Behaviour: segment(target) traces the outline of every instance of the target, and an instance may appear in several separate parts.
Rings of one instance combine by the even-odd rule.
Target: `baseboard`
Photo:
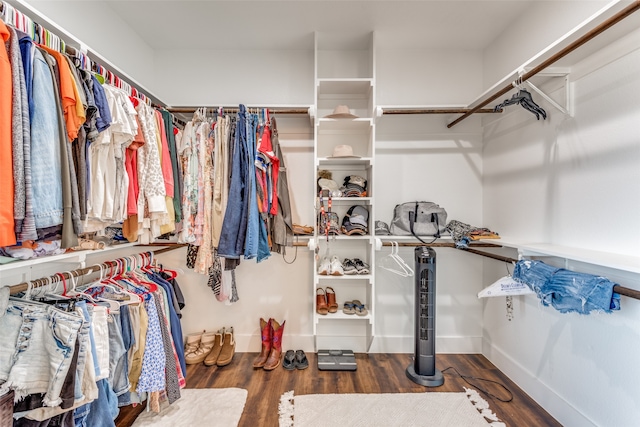
[[[482,337],[436,337],[436,353],[465,354],[480,354],[482,350]],[[412,336],[375,336],[368,352],[373,353],[414,353],[414,340]],[[317,336],[318,348],[350,349],[357,353],[367,352],[367,345],[365,336]],[[314,352],[317,339],[312,335],[301,335],[289,336],[285,335],[283,342],[283,349],[301,349],[307,352]],[[241,335],[235,334],[236,352],[259,352],[261,348],[261,343],[257,335]]]
[[[482,354],[506,375],[560,423],[567,426],[582,426],[586,427],[591,426],[595,427],[598,426],[547,385],[539,380],[534,374],[497,347],[491,344],[488,340],[484,339],[482,345]]]
[[[467,354],[479,354],[482,350],[482,337],[466,337],[438,336],[436,339],[436,353]],[[376,336],[370,350],[371,353],[413,353],[415,344],[413,336],[408,337],[404,336]]]

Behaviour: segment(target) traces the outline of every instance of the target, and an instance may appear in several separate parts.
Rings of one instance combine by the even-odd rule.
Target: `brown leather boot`
[[[268,370],[272,370],[276,368],[280,365],[281,360],[282,346],[282,337],[286,321],[284,321],[281,326],[275,319],[271,319],[271,323],[273,327],[273,332],[272,336],[271,349],[269,356],[263,368],[263,369]]]
[[[270,318],[268,322],[261,318],[260,321],[261,336],[262,342],[262,349],[260,354],[254,359],[253,366],[255,368],[260,368],[264,366],[268,358],[271,349],[272,335],[273,330]]]
[[[207,366],[212,366],[217,364],[218,358],[221,352],[223,340],[224,328],[221,328],[215,335],[213,347],[209,353],[205,358],[203,363]]]

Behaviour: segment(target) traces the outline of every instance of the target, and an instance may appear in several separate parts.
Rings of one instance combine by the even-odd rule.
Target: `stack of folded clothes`
[[[344,184],[341,189],[343,197],[367,197],[367,180],[361,176],[353,175],[349,175],[344,178]]]
[[[356,205],[349,208],[345,216],[343,217],[341,230],[343,234],[350,235],[358,234],[361,235],[366,235],[368,232],[368,220],[369,212],[364,206]]]

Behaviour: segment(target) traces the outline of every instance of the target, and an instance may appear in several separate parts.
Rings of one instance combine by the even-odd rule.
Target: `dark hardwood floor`
[[[436,367],[441,370],[452,366],[462,375],[496,381],[506,386],[514,396],[511,402],[502,402],[497,398],[505,400],[510,396],[501,387],[489,382],[469,379],[474,385],[467,384],[452,368],[444,372],[445,383],[439,387],[424,387],[416,384],[407,378],[405,370],[412,362],[412,354],[356,354],[357,372],[318,371],[315,354],[307,354],[310,364],[309,369],[288,371],[279,367],[273,371],[252,368],[252,362],[257,353],[236,353],[231,364],[224,367],[207,367],[202,364],[187,366],[187,388],[222,388],[235,387],[248,389],[248,396],[239,425],[243,427],[267,426],[278,427],[278,405],[280,397],[283,393],[293,389],[295,395],[331,393],[397,393],[432,392],[462,392],[464,387],[477,389],[482,388],[498,398],[480,392],[481,396],[489,403],[491,409],[507,426],[548,427],[561,425],[483,356],[475,354],[437,354]],[[137,408],[123,407],[116,421],[116,427],[130,427],[143,408],[141,404]]]

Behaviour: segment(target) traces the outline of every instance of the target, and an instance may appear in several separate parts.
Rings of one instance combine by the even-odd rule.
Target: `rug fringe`
[[[293,417],[294,415],[294,391],[293,390],[286,392],[281,396],[278,408],[279,412],[279,427],[293,427],[294,423]]]
[[[474,406],[480,413],[484,418],[488,420],[490,425],[494,427],[506,427],[505,423],[501,422],[497,416],[490,410],[488,402],[482,398],[476,390],[464,387],[467,396]]]

